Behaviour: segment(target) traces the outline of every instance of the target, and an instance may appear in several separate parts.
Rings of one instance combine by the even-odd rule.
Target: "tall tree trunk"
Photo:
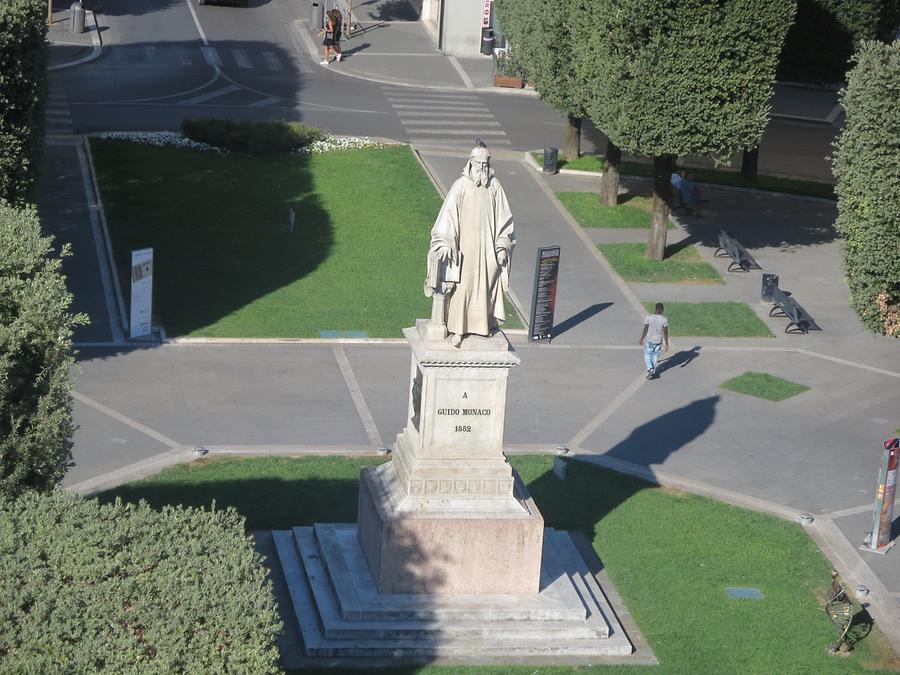
[[[664,259],[666,243],[669,209],[669,202],[671,198],[671,175],[675,166],[675,157],[671,155],[662,155],[654,157],[654,189],[652,211],[652,217],[645,257],[651,260],[660,261]]]
[[[616,206],[618,192],[620,172],[621,149],[608,139],[606,151],[606,162],[601,181],[600,202],[606,206]]]
[[[577,160],[580,156],[581,133],[582,125],[582,118],[571,115],[567,115],[567,124],[565,130],[565,136],[564,140],[565,150],[564,149],[565,158],[570,162]]]
[[[742,159],[741,172],[741,177],[751,180],[755,180],[758,175],[758,164],[759,148],[757,147],[750,150],[744,150]]]

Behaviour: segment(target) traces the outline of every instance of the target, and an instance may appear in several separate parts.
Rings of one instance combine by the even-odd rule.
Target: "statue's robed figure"
[[[432,229],[428,260],[428,274],[425,284],[425,295],[446,294],[446,327],[454,344],[458,345],[464,336],[470,334],[489,336],[497,330],[498,323],[506,320],[503,296],[508,287],[509,266],[515,241],[513,218],[506,196],[490,165],[488,150],[477,146],[472,152],[462,175],[452,185]]]

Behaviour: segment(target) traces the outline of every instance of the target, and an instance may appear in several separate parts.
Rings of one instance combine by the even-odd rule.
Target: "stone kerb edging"
[[[730,191],[741,193],[797,200],[820,204],[835,205],[837,201],[824,198],[745,187],[695,181],[696,185],[701,186],[707,189]],[[604,172],[599,172],[559,168],[558,173],[562,175],[570,175],[601,178]],[[540,173],[544,170],[532,156],[532,152],[540,152],[540,150],[531,150],[524,153],[525,157],[524,161],[531,168]],[[655,179],[649,177],[626,174],[619,174],[629,180],[645,182],[651,182]]]

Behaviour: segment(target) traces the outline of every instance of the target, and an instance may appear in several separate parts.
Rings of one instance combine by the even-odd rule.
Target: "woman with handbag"
[[[323,59],[320,64],[326,66],[330,64],[330,55],[333,50],[336,56],[335,60],[340,62],[341,54],[339,45],[341,30],[341,19],[335,16],[340,13],[336,10],[329,10],[326,14],[326,27],[320,31],[320,35],[324,34],[323,45],[324,54]]]

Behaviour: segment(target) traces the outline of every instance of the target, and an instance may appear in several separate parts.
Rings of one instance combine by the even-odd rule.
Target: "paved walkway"
[[[551,344],[535,345],[513,338],[523,364],[511,374],[506,442],[511,452],[548,452],[563,444],[581,458],[791,519],[806,511],[817,515],[809,532],[851,584],[863,583],[871,589],[872,612],[900,651],[900,564],[896,553],[880,558],[855,551],[869,518],[882,441],[900,424],[900,372],[896,342],[866,334],[849,310],[832,223],[832,204],[728,190],[709,191],[710,206],[703,219],[686,221],[671,237],[693,239],[725,278],[724,286],[627,285],[612,273],[593,245],[601,238],[629,240],[633,232],[582,232],[557,205],[554,190],[596,190],[596,179],[541,175],[509,154],[495,163],[516,215],[519,240],[512,280],[518,304],[528,307],[536,247],[556,243],[563,248],[557,319],[559,337]],[[127,345],[114,334],[117,314],[109,282],[111,272],[88,164],[76,137],[56,136],[47,147],[41,214],[62,242],[72,242],[76,255],[66,266],[78,308],[90,313],[94,323],[77,336],[82,345],[75,377],[75,465],[65,483],[85,493],[188,459],[195,444],[219,453],[369,452],[391,442],[404,424],[409,352],[402,342],[312,341],[294,344],[207,344]],[[776,335],[766,339],[677,339],[657,381],[646,382],[638,346],[643,300],[693,300],[727,296],[749,302]],[[759,273],[726,275],[724,262],[710,258],[716,228],[725,226],[743,241],[767,270],[774,271],[826,330],[806,336],[783,336],[783,319],[769,319],[757,301]],[[810,386],[812,390],[779,405],[722,390],[719,383],[750,369],[775,373]],[[423,158],[438,183],[446,188],[459,173],[464,159],[452,153],[424,152]],[[640,181],[625,185],[640,191]]]

